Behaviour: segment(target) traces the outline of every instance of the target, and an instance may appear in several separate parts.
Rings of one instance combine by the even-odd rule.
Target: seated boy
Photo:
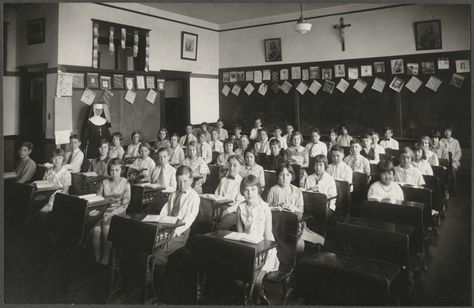
[[[287,155],[285,150],[281,149],[280,141],[277,139],[272,139],[270,142],[270,153],[271,154],[266,157],[266,164],[265,169],[268,170],[272,170],[276,171],[280,164],[281,164],[287,161]]]
[[[331,148],[332,162],[328,167],[327,172],[336,180],[345,181],[351,184],[352,182],[353,172],[351,168],[343,161],[344,153],[343,148],[338,145],[335,145]]]
[[[223,128],[224,126],[223,120],[219,119],[217,121],[217,127],[215,130],[218,134],[218,139],[219,141],[223,141],[229,138],[227,130]]]
[[[320,132],[318,128],[314,128],[312,132],[312,141],[306,145],[306,150],[307,148],[308,152],[310,158],[315,157],[318,155],[322,155],[327,156],[327,148],[326,144],[320,141]]]
[[[351,154],[344,158],[344,162],[351,168],[353,172],[365,173],[370,176],[370,165],[369,161],[365,157],[360,154],[362,148],[359,140],[357,139],[353,139],[350,143],[350,148]]]
[[[399,145],[398,141],[392,138],[393,134],[393,132],[391,128],[390,127],[386,127],[385,130],[385,137],[384,139],[380,141],[380,145],[385,149],[390,149],[399,150]]]
[[[81,171],[81,167],[84,159],[84,154],[80,149],[81,142],[77,134],[74,134],[70,136],[70,146],[71,150],[66,153],[66,163],[65,167],[71,172],[69,173],[78,173]]]
[[[34,145],[30,142],[22,142],[18,152],[19,158],[20,160],[17,165],[15,169],[16,177],[14,180],[18,183],[24,183],[28,182],[32,180],[36,170],[36,164],[30,157]]]
[[[108,155],[109,148],[109,144],[107,140],[105,139],[101,139],[99,145],[99,155],[97,158],[93,159],[90,160],[91,164],[89,166],[89,170],[87,171],[92,171],[96,173],[100,176],[104,175],[108,175],[108,164],[110,159]]]
[[[207,122],[203,122],[201,125],[200,129],[200,133],[204,135],[204,139],[206,142],[210,142],[211,138],[211,135],[209,131],[208,130],[209,127]]]
[[[176,189],[176,169],[171,166],[169,162],[169,154],[168,149],[164,148],[159,148],[157,155],[157,165],[152,170],[150,176],[150,182],[154,184],[158,184],[162,187],[168,192],[174,192]]]
[[[367,159],[368,159],[370,164],[378,164],[380,160],[379,158],[379,154],[376,150],[375,147],[372,147],[372,139],[371,135],[367,134],[364,134],[362,138],[362,149],[360,154]]]
[[[186,127],[186,134],[180,138],[180,144],[182,147],[186,147],[188,144],[189,143],[193,141],[197,141],[197,139],[193,134],[193,128],[191,124],[188,124]]]

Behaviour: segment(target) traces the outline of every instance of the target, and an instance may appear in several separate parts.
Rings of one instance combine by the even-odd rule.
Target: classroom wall
[[[304,35],[296,33],[293,29],[294,22],[221,32],[219,36],[219,68],[261,65],[336,60],[421,53],[465,50],[470,49],[470,10],[468,6],[462,5],[414,5],[349,14],[343,14],[343,12],[363,7],[355,5],[348,5],[338,7],[305,12],[303,16],[317,16],[341,12],[340,16],[331,16],[308,20],[312,25],[312,30]],[[442,36],[442,50],[417,51],[415,45],[414,22],[441,18]],[[264,57],[264,40],[269,38],[281,38],[282,44],[282,62],[266,63]],[[337,24],[342,15],[346,24],[352,25],[345,29],[346,45],[346,51],[341,51],[341,45],[333,25]],[[222,29],[251,25],[258,21],[253,21],[223,25]],[[281,20],[281,16],[272,18],[267,18],[258,22],[263,23]],[[365,7],[375,7],[375,5],[365,5]],[[299,17],[294,14],[293,18]]]
[[[191,103],[191,124],[199,124],[203,122],[215,122],[219,117],[219,110],[218,79],[190,78],[190,93],[191,101],[196,103]]]
[[[18,120],[18,116],[10,116],[13,115],[18,115],[19,111],[19,77],[13,74],[3,75],[3,92],[2,96],[3,100],[3,132],[5,136],[14,135],[19,134]],[[6,40],[7,44],[6,57],[6,63],[4,63],[5,70],[8,72],[12,72],[16,71],[16,57],[17,59],[16,50],[17,22],[17,15],[16,10],[5,6],[4,13],[4,22],[8,22],[7,31],[7,36]]]
[[[59,47],[58,62],[63,65],[92,66],[92,24],[91,19],[96,19],[125,24],[150,29],[150,71],[164,70],[185,71],[200,74],[217,75],[219,66],[217,59],[219,58],[219,36],[217,32],[141,15],[134,13],[90,3],[60,3],[59,8]],[[216,29],[217,25],[203,21],[151,8],[140,4],[126,3],[113,3],[113,5],[161,16]],[[198,48],[197,61],[182,60],[180,56],[181,44],[181,31],[185,31],[198,34]],[[191,121],[203,118],[200,112],[209,106],[205,102],[211,101],[212,106],[218,106],[218,96],[205,92],[198,98],[191,94]],[[201,84],[217,84],[204,76],[199,78],[194,78],[190,81],[191,87],[196,88]],[[210,121],[215,119],[205,118]]]

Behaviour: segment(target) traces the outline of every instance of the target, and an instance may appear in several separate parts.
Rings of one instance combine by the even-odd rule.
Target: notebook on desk
[[[34,181],[33,183],[36,187],[38,189],[48,189],[50,188],[53,189],[57,187],[52,183],[49,182],[45,180],[37,180],[39,181]]]
[[[94,194],[90,194],[78,196],[80,198],[88,201],[88,203],[94,203],[104,201],[105,199],[104,197],[93,193]]]
[[[263,240],[263,237],[259,236],[252,235],[244,233],[235,232],[231,232],[222,238],[235,241],[240,241],[252,244],[257,244]]]
[[[158,215],[148,215],[141,221],[144,222],[155,223],[172,224],[176,224],[178,219],[177,217],[168,216]]]
[[[90,172],[86,172],[80,173],[83,175],[87,177],[96,177],[99,175],[95,172],[94,171]]]
[[[219,202],[233,202],[233,200],[229,198],[223,196],[219,196],[214,194],[201,194],[201,196],[207,199],[208,199]]]
[[[5,172],[4,175],[4,179],[9,179],[16,178],[18,176],[16,172]]]

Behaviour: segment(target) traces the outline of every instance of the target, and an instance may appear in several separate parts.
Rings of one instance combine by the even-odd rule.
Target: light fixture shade
[[[302,34],[306,33],[310,31],[312,27],[312,24],[307,22],[304,20],[299,20],[294,26],[294,30]]]

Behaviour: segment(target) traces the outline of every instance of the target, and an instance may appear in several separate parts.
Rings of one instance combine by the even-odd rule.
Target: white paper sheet
[[[261,83],[262,81],[262,71],[257,71],[259,70],[255,71],[254,72],[254,82],[257,83]]]
[[[71,130],[58,130],[60,131],[55,131],[55,144],[57,145],[64,144],[68,144],[69,142],[69,138],[72,132]]]
[[[157,92],[152,89],[150,89],[146,97],[146,100],[152,104],[154,104],[157,94]]]
[[[95,92],[87,88],[84,91],[83,96],[82,94],[81,100],[82,102],[88,105],[91,105],[94,101],[96,95]]]
[[[349,82],[348,82],[343,78],[342,77],[338,84],[336,88],[340,91],[340,92],[345,93],[345,92],[349,86]]]
[[[257,92],[263,96],[265,95],[268,89],[268,88],[267,84],[263,83],[262,83],[259,88],[258,90],[259,91]]]
[[[231,88],[229,86],[225,85],[224,85],[221,91],[224,96],[228,96],[228,95],[230,92]]]
[[[136,92],[132,90],[127,90],[125,97],[125,100],[131,104],[133,104],[135,101],[136,96]]]
[[[246,93],[246,94],[250,96],[253,91],[254,91],[255,87],[250,83],[248,83],[246,87],[245,86],[244,90]]]
[[[68,96],[68,97],[72,96],[73,79],[73,75],[72,73],[68,73],[58,72],[57,83],[57,87],[56,96],[61,97]]]
[[[239,95],[241,88],[239,85],[235,84],[234,85],[231,92],[233,92],[231,93],[237,96]]]
[[[305,82],[301,81],[296,88],[296,89],[300,94],[304,95],[304,94],[308,89],[308,87]]]
[[[367,86],[367,82],[361,79],[358,79],[354,85],[354,89],[358,91],[359,93],[363,93],[365,89]]]
[[[378,92],[382,93],[386,83],[386,81],[380,78],[376,78],[375,77],[374,82],[372,86],[372,89]]]
[[[416,77],[414,75],[407,83],[405,87],[413,93],[417,93],[415,92],[421,87],[422,83],[422,81]]]
[[[425,85],[428,88],[435,92],[438,90],[442,82],[442,80],[434,76],[431,76],[428,81]]]

